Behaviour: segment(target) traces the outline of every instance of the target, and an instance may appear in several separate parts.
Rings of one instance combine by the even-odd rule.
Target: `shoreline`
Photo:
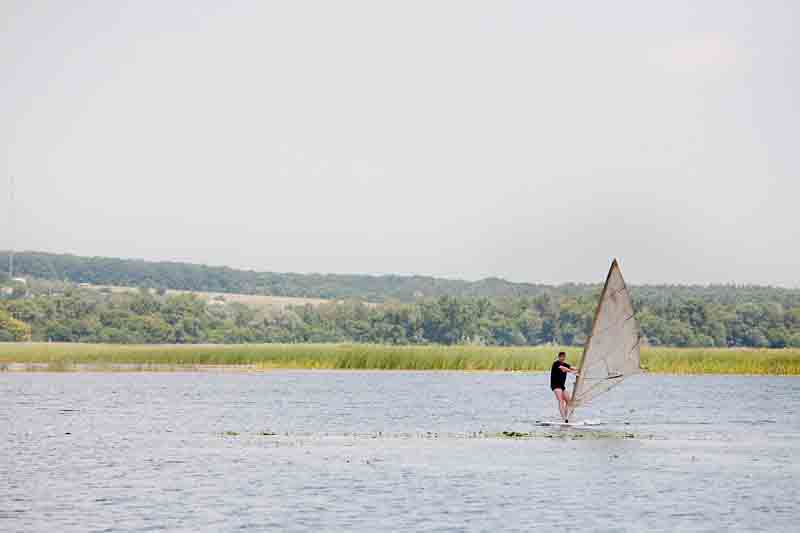
[[[258,374],[276,372],[322,373],[454,373],[547,375],[550,371],[542,370],[467,369],[418,369],[346,368],[288,366],[273,366],[254,364],[229,365],[211,364],[177,364],[155,363],[147,364],[125,363],[100,363],[56,364],[40,362],[34,363],[11,362],[0,364],[0,374],[67,374],[90,373],[181,373]],[[681,377],[704,376],[776,377],[789,377],[800,378],[800,375],[790,373],[778,374],[727,372],[656,372],[648,371],[638,375],[651,375]]]
[[[520,372],[540,373],[548,371],[558,351],[565,351],[570,364],[579,365],[583,347],[534,346],[510,347],[459,345],[445,345],[300,344],[138,345],[62,343],[0,343],[0,372],[104,372],[144,371],[245,372],[262,372],[278,370],[397,371]],[[645,347],[641,353],[641,363],[646,373],[682,375],[769,375],[800,376],[800,349],[683,348]]]

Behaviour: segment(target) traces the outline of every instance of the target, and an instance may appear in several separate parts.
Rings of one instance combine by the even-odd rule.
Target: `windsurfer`
[[[568,422],[567,416],[568,408],[568,404],[571,399],[569,392],[566,391],[566,378],[568,373],[578,374],[578,369],[573,369],[569,364],[565,362],[566,358],[566,353],[562,351],[558,353],[558,358],[553,364],[551,368],[551,377],[550,384],[558,402],[560,415],[564,421]]]

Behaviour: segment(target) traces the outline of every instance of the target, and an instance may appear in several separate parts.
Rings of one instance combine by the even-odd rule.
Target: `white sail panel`
[[[569,408],[570,418],[575,408],[585,404],[620,383],[626,377],[640,372],[639,327],[635,317],[631,298],[620,271],[618,263],[615,259],[612,264],[596,310],[591,333],[586,343],[580,366],[580,373],[576,380]]]

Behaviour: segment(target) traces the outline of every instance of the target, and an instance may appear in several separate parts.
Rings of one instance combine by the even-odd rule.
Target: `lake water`
[[[0,373],[0,531],[325,531],[527,531],[548,529],[622,531],[797,531],[800,514],[800,378],[725,376],[635,376],[576,415],[605,424],[569,429],[539,427],[536,420],[555,420],[556,405],[548,386],[549,375],[518,373],[277,371],[260,373]],[[503,438],[503,430],[532,434],[524,438]]]

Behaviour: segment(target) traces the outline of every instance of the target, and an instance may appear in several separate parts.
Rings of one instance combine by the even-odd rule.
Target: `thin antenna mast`
[[[9,222],[10,234],[12,238],[10,245],[9,260],[9,279],[12,280],[14,276],[13,270],[14,250],[14,246],[13,235],[15,234],[14,229],[14,178],[10,174],[9,179]]]

